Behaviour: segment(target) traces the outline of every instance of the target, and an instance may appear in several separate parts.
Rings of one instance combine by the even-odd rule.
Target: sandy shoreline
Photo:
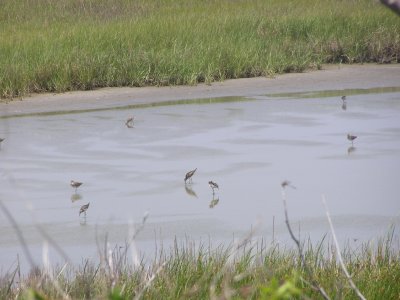
[[[139,104],[146,104],[187,99],[195,99],[234,96],[253,96],[289,92],[299,92],[329,90],[356,89],[400,86],[400,64],[390,65],[383,65],[369,64],[367,65],[346,65],[324,66],[324,70],[301,73],[285,74],[270,78],[263,77],[227,80],[223,82],[217,82],[210,85],[201,84],[194,86],[152,87],[131,88],[127,87],[118,88],[106,88],[90,91],[77,91],[60,94],[37,94],[18,100],[0,103],[0,117],[15,116],[28,114],[83,110],[92,109],[104,109]]]

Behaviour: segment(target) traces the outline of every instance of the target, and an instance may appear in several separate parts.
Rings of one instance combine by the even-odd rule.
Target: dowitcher
[[[71,187],[75,188],[75,192],[76,192],[78,187],[79,187],[83,184],[82,182],[78,182],[73,180],[72,179],[70,183]]]
[[[84,213],[86,217],[86,211],[88,210],[90,203],[90,202],[82,206],[81,207],[79,213],[79,217],[81,213]]]
[[[212,181],[210,181],[208,182],[209,186],[212,188],[213,194],[215,189],[219,189],[219,188],[218,184]]]
[[[341,108],[344,110],[348,109],[347,108],[346,96],[342,96],[341,98],[342,100],[342,104]]]
[[[128,118],[125,123],[125,124],[128,128],[132,128],[134,124],[134,118],[133,116],[129,118]]]
[[[186,173],[184,181],[185,181],[185,184],[188,179],[191,183],[192,181],[192,177],[196,171],[197,169],[196,167],[195,169],[190,171]]]
[[[281,184],[282,188],[286,188],[288,186],[294,189],[295,189],[297,188],[293,185],[292,185],[290,181],[286,180],[284,180]]]
[[[347,139],[352,142],[352,146],[353,145],[353,141],[357,138],[357,136],[349,134],[347,134]]]

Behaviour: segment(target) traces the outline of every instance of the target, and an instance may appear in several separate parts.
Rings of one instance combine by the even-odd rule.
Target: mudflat
[[[329,231],[320,195],[325,194],[340,243],[356,249],[364,242],[378,239],[394,228],[393,235],[398,238],[400,225],[397,184],[400,158],[400,65],[355,65],[351,66],[327,66],[324,70],[265,78],[228,80],[210,85],[138,88],[112,88],[86,92],[74,92],[56,95],[42,94],[0,104],[0,137],[6,138],[0,148],[0,197],[15,219],[36,262],[41,263],[43,244],[46,240],[40,227],[66,252],[73,263],[78,264],[85,258],[98,259],[97,235],[102,242],[106,236],[111,245],[123,245],[129,238],[132,224],[139,225],[144,215],[149,215],[145,227],[136,240],[138,252],[152,259],[160,244],[167,250],[177,240],[209,241],[215,245],[229,245],[234,237],[246,236],[251,228],[257,227],[254,238],[272,239],[289,246],[293,244],[286,229],[281,196],[281,182],[289,179],[297,189],[287,188],[289,216],[304,238],[309,236],[312,242],[319,242]],[[0,221],[0,266],[9,267],[21,250],[14,228],[4,216]],[[192,183],[185,185],[184,178],[186,172],[198,167]],[[69,185],[71,178],[85,183],[77,191]],[[214,194],[207,183],[212,179],[221,187]],[[133,128],[127,128],[125,121],[134,114],[135,120]],[[79,215],[80,208],[89,202],[90,207],[86,215]],[[348,132],[359,137],[353,143],[347,140]],[[30,265],[21,254],[20,264],[26,269]],[[343,106],[341,95],[347,95],[347,106]],[[62,264],[64,259],[55,257],[53,262]]]
[[[171,101],[234,96],[241,96],[248,97],[268,94],[313,91],[330,90],[390,87],[400,86],[400,64],[383,65],[367,64],[365,65],[325,65],[322,70],[278,75],[272,78],[263,77],[235,79],[212,83],[211,85],[201,84],[194,86],[148,87],[123,87],[105,88],[89,91],[76,91],[59,94],[34,94],[24,98],[0,102],[0,117],[17,116],[27,114],[61,112],[70,112],[82,110],[115,108],[139,104],[148,104]]]

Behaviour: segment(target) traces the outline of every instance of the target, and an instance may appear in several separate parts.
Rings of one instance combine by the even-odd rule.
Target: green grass
[[[300,265],[297,251],[282,248],[278,245],[271,245],[267,248],[263,247],[242,248],[238,251],[232,251],[232,247],[212,249],[200,246],[197,250],[191,245],[186,244],[180,245],[176,243],[169,253],[160,253],[154,261],[147,265],[141,264],[135,268],[125,260],[119,266],[117,262],[122,253],[113,253],[113,264],[108,264],[104,261],[98,265],[85,261],[78,267],[70,266],[60,272],[60,268],[50,273],[39,270],[32,272],[25,277],[18,275],[18,266],[15,271],[0,277],[0,299],[59,299],[69,297],[73,299],[130,299],[140,296],[144,299],[221,299],[225,297],[235,299],[320,299],[321,295],[307,283],[315,280],[332,299],[358,299],[356,293],[352,290],[337,261],[333,247],[325,241],[313,247],[309,242],[305,247],[305,255],[308,267],[312,270],[312,276]],[[359,247],[356,251],[348,246],[342,251],[342,256],[355,284],[367,299],[400,299],[400,254],[397,245],[393,245],[392,235],[376,244],[366,243]]]
[[[62,92],[72,90],[87,90],[99,87],[114,86],[179,85],[243,77],[266,76],[284,72],[300,72],[309,68],[319,68],[323,63],[400,62],[400,18],[376,1],[368,0],[339,1],[335,0],[294,0],[290,1],[268,0],[237,1],[193,0],[89,0],[85,1],[77,0],[62,1],[54,0],[1,0],[0,5],[0,97],[10,98],[37,92]]]

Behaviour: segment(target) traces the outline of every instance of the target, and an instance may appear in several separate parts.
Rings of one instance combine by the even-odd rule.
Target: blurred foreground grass
[[[316,282],[324,289],[331,299],[359,299],[351,288],[338,263],[334,247],[325,240],[313,246],[310,242],[306,243],[303,250],[307,265],[313,274],[306,272],[300,262],[297,250],[291,250],[274,243],[269,246],[248,243],[238,249],[237,245],[225,246],[214,248],[201,246],[195,247],[191,244],[175,245],[168,253],[160,252],[153,261],[145,264],[143,260],[135,265],[130,262],[123,247],[116,247],[111,251],[104,251],[104,255],[100,255],[100,263],[91,262],[87,260],[78,266],[69,265],[65,268],[43,269],[35,269],[25,276],[19,274],[19,265],[8,273],[0,275],[0,299],[7,299],[139,299],[283,299],[321,299],[321,295],[309,283]],[[399,245],[394,242],[393,233],[375,243],[365,243],[353,249],[348,245],[341,251],[344,262],[356,285],[367,299],[400,299],[400,258]]]

